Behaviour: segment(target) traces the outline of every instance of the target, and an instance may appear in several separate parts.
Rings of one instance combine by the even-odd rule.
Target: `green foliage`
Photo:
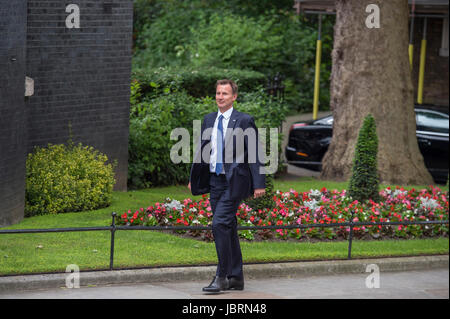
[[[192,138],[193,135],[193,120],[201,120],[204,115],[217,110],[217,105],[211,97],[197,98],[192,97],[183,90],[167,92],[163,89],[159,88],[160,95],[156,95],[156,90],[147,96],[142,93],[140,84],[135,81],[132,85],[130,125],[129,144],[129,168],[128,183],[130,188],[140,188],[183,183],[187,183],[189,175],[190,164],[173,164],[170,158],[170,151],[173,145],[179,141],[170,139],[170,134],[174,128],[186,128]],[[253,116],[258,127],[267,129],[267,137],[271,127],[279,127],[287,109],[285,105],[267,96],[262,90],[249,93],[241,92],[239,102],[235,105],[236,109],[247,113]],[[266,137],[267,151],[271,150],[269,145],[270,139]],[[280,157],[281,137],[279,135],[278,152]],[[191,148],[190,153],[191,157],[193,152]],[[192,139],[189,144],[192,146]]]
[[[242,92],[254,90],[265,83],[265,75],[261,73],[247,70],[229,69],[221,69],[214,67],[201,67],[197,68],[189,67],[161,67],[153,69],[135,69],[132,74],[133,80],[138,82],[141,88],[142,94],[148,97],[152,97],[175,90],[184,90],[192,96],[196,97],[215,96],[215,84],[217,80],[227,78],[235,81]]]
[[[135,5],[135,42],[133,64],[133,70],[148,70],[163,67],[181,68],[180,79],[184,81],[185,75],[192,79],[183,69],[188,68],[203,69],[207,73],[211,66],[218,69],[254,70],[272,77],[277,73],[284,75],[285,101],[289,108],[298,112],[312,112],[315,63],[315,57],[318,23],[317,15],[296,15],[292,9],[292,2],[287,0],[277,1],[226,1],[222,0],[212,1],[193,0],[189,1],[169,0],[165,1],[153,0],[136,0]],[[331,69],[331,57],[334,16],[323,16],[322,21],[322,54],[319,110],[329,110],[329,80]],[[201,97],[205,86],[185,85],[184,87],[192,96]],[[225,77],[220,75],[215,79]],[[240,82],[241,87],[246,82]],[[249,92],[248,88],[241,90]]]
[[[130,123],[128,184],[130,188],[140,188],[183,183],[188,183],[190,164],[173,164],[170,158],[170,151],[173,145],[179,141],[170,139],[171,131],[176,128],[186,128],[192,137],[193,120],[201,120],[205,114],[216,111],[217,107],[214,100],[207,95],[215,95],[215,83],[218,78],[232,78],[240,85],[240,89],[255,90],[251,93],[239,92],[239,102],[236,108],[254,116],[257,124],[267,128],[280,126],[283,115],[287,111],[285,106],[270,99],[261,89],[257,90],[264,78],[262,74],[250,71],[230,70],[223,70],[215,68],[202,69],[157,68],[148,73],[140,70],[133,73],[133,80],[131,84],[131,100]]]
[[[278,128],[278,150],[277,148],[278,155],[277,162],[278,160],[278,165],[277,169],[281,171],[285,165],[282,159],[283,152],[282,147],[283,134],[280,129],[289,109],[286,103],[282,100],[276,99],[267,95],[261,87],[260,89],[249,93],[242,93],[238,99],[236,107],[239,111],[247,113],[253,116],[257,127],[266,129],[266,134],[265,139],[266,143],[266,154],[269,155],[270,150],[270,128]],[[259,137],[262,139],[265,137]]]
[[[55,145],[50,144],[45,148],[36,148],[34,153],[29,153],[26,163],[26,193],[25,216],[71,212],[95,209],[110,206],[113,187],[115,182],[113,168],[114,164],[107,164],[108,158],[90,146],[75,145],[70,141],[67,146],[63,144]]]
[[[316,45],[318,35],[317,31],[318,23],[316,15],[309,15],[299,16],[291,14],[284,17],[279,17],[278,28],[283,36],[282,53],[280,64],[277,68],[287,77],[284,82],[285,88],[286,103],[299,112],[311,112],[314,88]],[[329,100],[330,96],[329,87],[329,80],[331,73],[331,54],[333,46],[333,34],[334,16],[326,16],[322,18],[322,49],[320,73],[319,110],[329,110]]]
[[[249,1],[245,3],[238,1],[190,1],[168,0],[161,1],[155,0],[134,0],[134,22],[135,54],[133,63],[142,67],[174,66],[190,65],[188,45],[196,40],[191,31],[200,29],[210,20],[211,16],[219,14],[235,15],[243,18],[258,19],[270,10],[287,8],[291,6],[290,0],[277,1],[275,4],[271,1]]]
[[[130,188],[142,188],[163,185],[170,185],[188,182],[190,164],[181,163],[177,164],[172,163],[170,156],[170,151],[173,145],[179,141],[169,139],[174,128],[184,128],[188,130],[191,137],[193,132],[193,120],[198,120],[215,109],[215,104],[210,98],[196,99],[190,96],[184,91],[175,91],[151,99],[145,98],[140,102],[132,105],[130,118],[128,183]],[[139,90],[131,97],[140,95]]]
[[[244,203],[255,210],[255,211],[267,209],[270,210],[274,208],[276,204],[274,200],[273,199],[274,193],[275,195],[274,186],[274,177],[272,174],[268,174],[265,176],[266,188],[265,193],[263,196],[256,198],[251,197],[245,200]]]
[[[187,9],[185,10],[181,7],[170,7],[166,4],[157,17],[142,26],[134,26],[139,29],[136,34],[135,54],[133,60],[134,65],[141,68],[165,66],[177,66],[186,65],[188,61],[186,51],[186,47],[191,38],[190,29],[197,24],[207,13],[207,11],[196,9]]]
[[[376,125],[373,116],[369,114],[365,118],[362,126],[360,130],[355,151],[354,161],[353,165],[352,174],[349,187],[349,195],[356,200],[361,201],[371,199],[374,201],[379,201],[379,179],[377,169],[377,162],[378,140],[376,130]]]
[[[282,124],[288,111],[286,104],[282,101],[267,95],[262,87],[261,87],[251,92],[243,92],[239,94],[237,101],[236,107],[239,111],[247,113],[254,116],[257,127],[274,128],[279,128]]]
[[[267,129],[266,145],[269,152],[269,128],[281,127],[282,122],[290,110],[312,111],[315,52],[315,45],[317,37],[317,20],[313,17],[297,16],[291,11],[291,1],[225,1],[135,0],[135,40],[131,94],[130,138],[129,153],[129,187],[136,188],[187,182],[190,165],[174,164],[170,161],[170,148],[179,141],[170,141],[170,132],[177,127],[184,127],[192,134],[192,121],[202,119],[203,114],[217,110],[213,98],[215,94],[215,83],[218,79],[229,78],[238,83],[239,93],[235,108],[253,116],[258,127]],[[323,49],[321,72],[323,78],[329,77],[332,27],[331,19],[324,18],[322,27]],[[278,72],[285,76],[285,97],[282,102],[268,97],[263,90],[268,77]],[[328,109],[329,93],[327,89],[328,81],[321,81],[320,109]],[[278,168],[282,167],[281,133],[279,134],[278,149]]]
[[[191,27],[191,32],[193,41],[189,46],[189,58],[191,63],[196,66],[212,66],[224,68],[243,68],[255,70],[269,70],[276,62],[279,58],[282,38],[279,34],[273,34],[272,31],[274,20],[266,17],[252,18],[240,16],[225,12],[215,13],[208,19],[203,19],[196,28]]]
[[[257,17],[262,15],[266,15],[272,11],[291,11],[292,5],[292,0],[261,0],[257,1],[251,0],[221,0],[207,1],[203,1],[189,0],[190,5],[199,8],[209,8],[219,12],[224,11],[229,11],[235,14],[244,16],[249,17]]]
[[[142,38],[138,36],[145,27],[147,25],[151,24],[152,21],[161,15],[161,11],[164,5],[164,3],[158,0],[134,0],[133,3],[134,14],[133,17],[133,40]],[[133,43],[136,45],[136,42]]]

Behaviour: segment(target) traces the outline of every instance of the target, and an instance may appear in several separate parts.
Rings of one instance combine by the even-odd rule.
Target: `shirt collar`
[[[220,115],[224,115],[222,116],[227,120],[229,119],[233,111],[233,107],[230,108],[230,109],[223,113],[221,113],[218,109],[217,119]]]

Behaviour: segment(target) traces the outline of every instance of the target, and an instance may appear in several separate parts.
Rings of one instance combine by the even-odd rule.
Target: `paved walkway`
[[[215,266],[173,267],[104,271],[93,271],[77,273],[62,273],[0,277],[0,299],[14,298],[102,298],[193,299],[252,299],[339,298],[449,298],[449,283],[448,279],[449,255],[429,256],[380,258],[294,262],[259,264],[244,264],[244,272],[246,279],[244,291],[228,291],[218,294],[204,294],[201,289],[210,282],[216,270]],[[74,284],[77,288],[67,288]]]
[[[228,291],[218,294],[206,294],[201,291],[202,287],[207,285],[210,281],[184,281],[178,282],[129,284],[83,287],[77,289],[59,288],[29,291],[4,292],[0,294],[0,299],[8,298],[23,299],[31,298],[48,299],[139,299],[269,299],[337,299],[409,299],[413,298],[430,299],[449,299],[449,273],[448,269],[441,269],[379,273],[379,288],[375,287],[376,280],[373,272],[357,274],[316,275],[285,278],[250,279],[245,282],[245,291]],[[373,287],[368,289],[366,282]]]

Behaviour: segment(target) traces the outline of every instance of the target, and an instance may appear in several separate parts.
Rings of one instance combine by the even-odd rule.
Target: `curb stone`
[[[449,268],[449,255],[443,255],[432,256],[401,257],[345,260],[311,261],[278,263],[258,264],[244,264],[244,275],[250,279],[282,277],[286,278],[293,277],[359,273],[366,273],[366,266],[373,264],[378,265],[380,272],[411,271],[415,270]],[[173,267],[142,269],[80,272],[80,286],[89,286],[134,283],[141,283],[208,280],[213,276],[216,270],[216,266],[196,266],[192,267]],[[0,277],[0,294],[16,290],[30,290],[66,287],[66,279],[69,273],[57,273],[52,274],[10,276]]]

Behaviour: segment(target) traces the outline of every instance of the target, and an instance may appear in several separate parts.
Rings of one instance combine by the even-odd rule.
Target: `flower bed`
[[[272,198],[276,204],[273,209],[254,210],[244,203],[240,205],[236,214],[238,224],[242,226],[291,225],[325,224],[349,222],[353,218],[353,222],[391,222],[448,220],[449,198],[448,192],[443,192],[438,188],[430,186],[426,189],[418,190],[412,189],[408,191],[399,187],[392,189],[388,187],[380,192],[381,202],[375,202],[371,200],[364,202],[359,202],[346,195],[346,191],[328,190],[326,188],[300,193],[292,189],[288,192],[277,191]],[[212,224],[212,213],[207,195],[203,195],[200,200],[194,201],[189,198],[179,201],[168,198],[162,203],[157,203],[145,209],[141,208],[135,212],[129,211],[118,217],[117,225],[169,226],[207,226]],[[301,240],[320,239],[347,239],[349,232],[349,227],[343,226],[335,227],[317,227],[302,229],[287,229],[239,230],[240,237],[250,240],[275,239],[292,239]],[[430,225],[409,225],[371,226],[353,227],[354,238],[375,239],[382,237],[395,238],[414,238],[444,236],[448,236],[448,224],[434,224]],[[212,231],[191,230],[175,232],[207,240],[213,240]]]

